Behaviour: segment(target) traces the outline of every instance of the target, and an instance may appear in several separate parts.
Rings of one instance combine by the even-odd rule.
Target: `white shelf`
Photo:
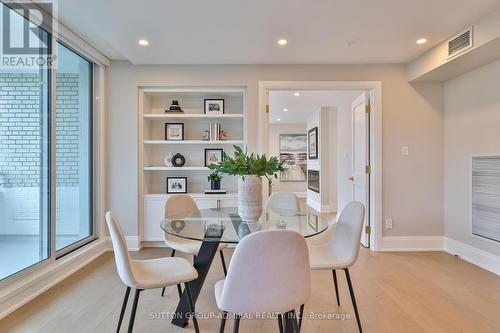
[[[195,114],[172,114],[164,113],[166,114],[154,113],[149,113],[143,114],[144,119],[158,120],[173,119],[243,119],[243,114],[227,114],[217,115]]]
[[[156,166],[146,166],[145,168],[144,166],[144,171],[174,171],[172,170],[179,171],[209,171],[210,169],[206,167],[176,167]]]
[[[215,194],[195,193],[186,193],[188,194],[194,198],[236,198],[238,197],[237,192],[229,192],[225,194]],[[167,197],[172,194],[160,193],[148,193],[143,195],[146,198],[163,198]]]
[[[202,144],[209,145],[235,145],[242,144],[245,142],[242,140],[221,140],[217,141],[193,140],[171,141],[165,140],[144,140],[144,144],[153,144],[176,145],[194,145],[192,144],[198,145]]]

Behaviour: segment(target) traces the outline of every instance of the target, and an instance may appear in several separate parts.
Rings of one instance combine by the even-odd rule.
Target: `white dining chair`
[[[292,211],[299,211],[300,207],[299,202],[297,197],[294,193],[290,192],[273,192],[267,202],[267,208],[276,209],[280,209]]]
[[[349,272],[349,268],[356,262],[359,254],[360,242],[365,212],[365,208],[363,204],[359,202],[350,202],[342,211],[336,224],[330,227],[326,232],[330,237],[321,237],[322,243],[314,242],[308,243],[309,248],[310,262],[312,270],[332,270],[337,302],[338,306],[340,303],[336,271],[342,269],[345,273],[359,331],[362,332],[362,328],[355,297]]]
[[[132,333],[140,293],[144,290],[160,288],[184,283],[187,292],[189,305],[194,327],[196,333],[199,333],[198,323],[195,314],[194,304],[190,289],[187,282],[191,281],[197,278],[198,274],[190,262],[182,258],[161,258],[145,260],[136,260],[131,258],[128,251],[123,233],[118,220],[112,212],[106,212],[106,220],[109,230],[114,252],[116,265],[119,276],[123,283],[127,286],[120,314],[116,332],[119,332],[124,315],[131,288],[135,288],[135,292],[129,324],[128,333]]]
[[[195,213],[199,213],[199,210],[194,200],[190,195],[184,194],[175,194],[168,197],[165,204],[164,217],[174,216],[177,218],[187,217]],[[164,241],[167,246],[172,249],[171,257],[175,257],[176,251],[193,255],[194,256],[198,255],[201,245],[201,241],[189,240],[164,232]],[[227,272],[224,255],[222,250],[228,245],[226,244],[220,243],[218,249],[224,274],[225,276]],[[177,287],[179,296],[181,297],[182,292],[179,284]],[[161,296],[164,296],[165,288],[163,288]]]
[[[285,325],[298,333],[298,326],[295,316],[295,308],[305,303],[310,295],[310,271],[308,249],[303,237],[295,231],[287,230],[271,230],[252,233],[242,239],[237,246],[233,254],[226,279],[215,283],[215,294],[217,306],[224,312],[219,332],[223,332],[227,314],[231,313],[235,315],[233,333],[238,333],[241,314],[272,313],[284,314]],[[279,327],[282,332],[282,322],[279,318]]]

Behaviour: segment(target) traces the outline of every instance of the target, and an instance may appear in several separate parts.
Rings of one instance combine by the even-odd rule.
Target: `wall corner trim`
[[[448,253],[452,255],[457,255],[462,259],[468,262],[480,267],[493,273],[500,276],[500,256],[482,250],[472,246],[456,240],[444,236],[444,250]]]

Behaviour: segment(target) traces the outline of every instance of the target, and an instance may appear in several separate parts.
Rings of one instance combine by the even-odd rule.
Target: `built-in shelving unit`
[[[209,119],[213,120],[220,119],[242,119],[244,115],[242,114],[235,114],[213,115],[208,115],[202,114],[204,110],[190,110],[195,111],[200,113],[186,114],[161,114],[162,110],[154,110],[154,113],[146,114],[143,115],[144,119],[158,120],[171,119],[204,119],[202,120]]]
[[[237,180],[233,177],[225,175],[221,187],[227,190],[227,194],[205,195],[204,191],[210,187],[207,178],[211,170],[204,165],[205,149],[222,149],[227,154],[233,154],[235,145],[244,146],[246,142],[246,114],[245,109],[246,87],[140,87],[139,92],[139,106],[138,157],[140,169],[138,178],[139,192],[139,214],[141,241],[159,241],[163,239],[163,233],[159,226],[164,214],[164,205],[168,195],[166,191],[166,177],[188,177],[187,191],[195,200],[200,208],[209,208],[223,206],[236,206]],[[184,123],[184,141],[165,141],[165,123]],[[225,113],[218,115],[204,115],[204,99],[225,99]],[[209,128],[210,123],[219,123],[227,135],[226,140],[212,141],[203,141],[203,132]],[[164,166],[164,160],[168,153],[181,153],[187,161],[183,167]],[[165,113],[173,100],[178,100],[184,113]]]
[[[159,144],[164,145],[220,145],[241,145],[245,142],[242,140],[220,140],[216,141],[194,140],[173,141],[159,140],[144,140],[144,144],[147,145]]]
[[[179,167],[156,166],[146,166],[145,168],[144,166],[144,171],[209,171],[209,167],[191,167],[187,166]]]

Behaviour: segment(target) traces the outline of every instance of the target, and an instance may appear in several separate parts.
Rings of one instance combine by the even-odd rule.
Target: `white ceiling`
[[[334,106],[336,107],[350,105],[351,102],[363,92],[361,91],[347,91],[269,91],[269,123],[280,124],[305,124],[308,117],[315,112],[319,111],[321,107],[329,107]],[[293,94],[299,92],[299,97]],[[288,111],[284,111],[285,107]]]
[[[314,0],[155,0],[142,1],[120,0],[59,0],[58,5],[58,14],[61,21],[94,45],[113,60],[126,59],[136,64],[292,64],[349,63],[406,63],[445,39],[461,30],[500,5],[500,0],[404,0]],[[140,37],[150,40],[150,46],[146,48],[137,47],[137,41]],[[280,38],[287,38],[288,46],[278,48],[276,41]],[[415,40],[424,36],[430,41],[424,45],[416,45]],[[359,41],[350,47],[348,41],[353,39]]]

